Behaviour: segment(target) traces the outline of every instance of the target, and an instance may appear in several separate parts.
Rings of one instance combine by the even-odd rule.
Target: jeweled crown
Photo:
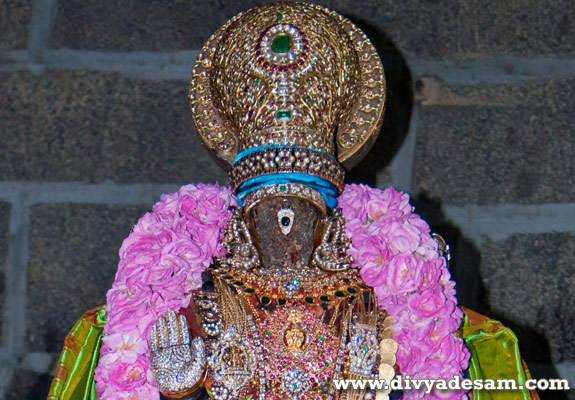
[[[373,46],[363,33],[347,19],[324,8],[303,3],[281,3],[254,8],[231,19],[210,38],[200,52],[192,74],[190,101],[195,123],[202,141],[220,158],[233,165],[230,175],[232,185],[236,190],[253,178],[281,174],[296,174],[313,177],[333,184],[340,192],[343,187],[344,171],[340,163],[350,165],[358,161],[373,143],[381,125],[385,98],[385,82],[382,64]]]

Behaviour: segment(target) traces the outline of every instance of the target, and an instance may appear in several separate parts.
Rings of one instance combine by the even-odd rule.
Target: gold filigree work
[[[204,143],[222,159],[231,165],[238,151],[264,145],[294,145],[318,150],[334,156],[348,167],[358,161],[373,143],[381,125],[385,99],[385,81],[382,64],[372,44],[363,33],[348,20],[336,13],[318,6],[283,3],[254,8],[233,18],[210,38],[201,51],[193,71],[190,87],[190,103],[197,129]]]

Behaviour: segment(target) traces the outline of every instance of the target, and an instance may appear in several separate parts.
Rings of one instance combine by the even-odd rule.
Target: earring
[[[223,241],[223,245],[226,250],[226,255],[218,259],[219,264],[235,268],[248,270],[260,266],[260,260],[258,251],[254,244],[250,233],[245,222],[242,217],[242,213],[240,209],[234,207],[231,210],[233,214],[225,230]]]
[[[287,204],[284,204],[284,207],[278,211],[277,216],[278,224],[282,234],[287,236],[291,231],[294,222],[295,214],[294,210],[290,208]]]
[[[339,271],[343,271],[349,269],[353,260],[348,251],[351,245],[349,239],[345,234],[345,219],[339,210],[333,212],[332,216],[328,217],[329,221],[327,228],[322,238],[320,245],[315,249],[312,260],[312,265],[317,267],[323,270],[332,272]]]

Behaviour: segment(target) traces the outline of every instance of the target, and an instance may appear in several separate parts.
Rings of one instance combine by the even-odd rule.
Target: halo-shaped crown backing
[[[383,67],[375,49],[364,33],[347,19],[322,7],[299,3],[280,3],[253,8],[231,19],[210,38],[201,50],[193,70],[189,96],[193,117],[199,134],[205,145],[221,159],[231,165],[239,151],[266,145],[281,145],[312,149],[333,156],[346,167],[351,167],[363,157],[376,139],[382,123],[385,100],[385,81]]]

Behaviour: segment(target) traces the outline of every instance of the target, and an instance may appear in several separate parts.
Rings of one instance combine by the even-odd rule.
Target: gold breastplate
[[[339,398],[360,399],[369,398],[368,391],[358,392],[349,398],[351,392],[335,392],[334,380],[346,378],[371,378],[375,376],[381,363],[379,348],[378,327],[387,316],[376,309],[371,289],[351,275],[337,285],[326,285],[324,294],[299,292],[291,298],[285,298],[282,290],[267,290],[263,293],[264,281],[259,285],[237,280],[241,277],[214,272],[214,291],[199,291],[195,297],[195,304],[201,320],[208,350],[208,388],[217,400],[238,399],[311,399],[318,400]]]

